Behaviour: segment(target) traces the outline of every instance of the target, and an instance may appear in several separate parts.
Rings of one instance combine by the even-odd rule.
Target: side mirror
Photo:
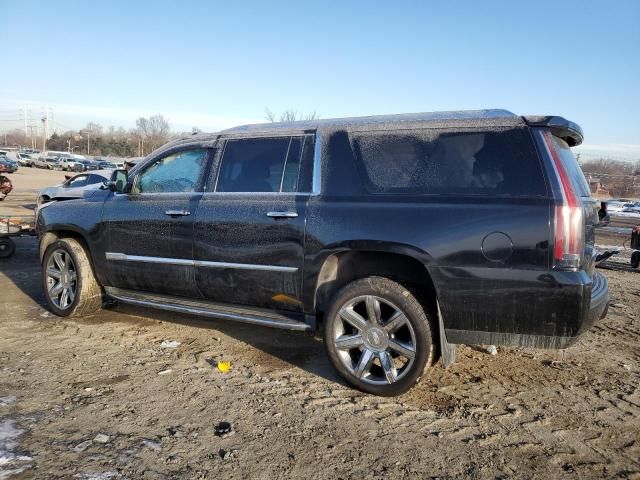
[[[127,172],[124,170],[115,170],[111,178],[113,179],[104,182],[105,187],[111,191],[118,193],[123,193],[127,184],[128,178]]]
[[[104,190],[109,190],[113,192],[118,192],[117,185],[116,181],[110,180],[105,180],[100,188]]]

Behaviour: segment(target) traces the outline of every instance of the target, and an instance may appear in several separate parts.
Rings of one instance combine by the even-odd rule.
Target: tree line
[[[106,128],[95,122],[88,122],[85,127],[77,130],[68,130],[62,133],[54,132],[46,141],[46,150],[67,151],[94,156],[102,156],[129,157],[144,156],[175,137],[182,135],[171,131],[170,124],[160,113],[149,117],[139,117],[136,121],[136,127],[128,130],[121,127],[110,126]],[[5,134],[7,146],[21,146],[27,148],[32,146],[32,138],[20,129],[15,129]],[[42,136],[35,142],[38,149],[42,149]]]
[[[616,198],[636,198],[640,197],[640,161],[630,162],[601,158],[583,162],[581,165],[582,170],[587,178],[598,179],[602,187],[608,191],[611,197]]]
[[[188,134],[172,132],[169,123],[162,114],[157,114],[149,117],[139,117],[136,121],[136,127],[128,130],[121,127],[110,126],[106,128],[96,122],[88,122],[84,128],[76,130],[68,130],[62,133],[54,132],[46,141],[46,150],[67,151],[95,156],[134,157],[146,155],[170,140]],[[3,135],[7,146],[21,146],[27,148],[33,147],[34,142],[37,149],[42,149],[42,136],[35,140],[20,129],[15,129]],[[312,120],[319,117],[315,111],[303,115],[296,110],[288,109],[277,115],[266,107],[264,119],[270,122],[287,122],[299,120]],[[193,127],[193,132],[200,131],[197,127]]]

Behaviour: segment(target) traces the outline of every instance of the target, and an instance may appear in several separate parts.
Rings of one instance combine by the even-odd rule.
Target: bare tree
[[[273,112],[267,107],[265,107],[265,119],[270,122],[274,123],[276,122],[276,118]]]
[[[276,121],[276,115],[267,107],[265,110],[265,119],[270,122],[291,122],[301,120],[313,120],[319,118],[316,111],[311,112],[304,115],[299,114],[296,110],[288,109],[281,113]]]
[[[170,139],[170,126],[167,120],[160,113],[147,118],[145,117],[139,117],[136,121],[137,130],[142,142],[144,142],[144,147],[141,154],[145,151],[150,151],[154,150],[166,142]]]

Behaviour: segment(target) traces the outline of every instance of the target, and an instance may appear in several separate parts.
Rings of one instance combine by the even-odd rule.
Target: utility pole
[[[71,153],[70,140],[70,139],[67,140],[68,148],[68,152]]]
[[[91,132],[88,128],[87,131],[87,155],[89,155],[90,149],[90,134]]]
[[[43,152],[46,151],[46,143],[47,133],[47,129],[46,125],[47,121],[46,115],[42,117],[41,120],[43,124],[43,135],[42,150]]]

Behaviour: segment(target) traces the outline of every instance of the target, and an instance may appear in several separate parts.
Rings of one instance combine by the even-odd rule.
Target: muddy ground
[[[500,347],[496,357],[477,347],[458,346],[458,362],[446,370],[437,364],[411,392],[394,399],[375,398],[349,388],[333,372],[323,352],[322,341],[315,336],[119,305],[81,320],[60,319],[47,312],[41,290],[36,241],[32,238],[19,239],[15,257],[0,262],[0,478],[160,479],[169,478],[562,478],[640,478],[640,275],[625,264],[625,258],[609,263],[606,271],[614,303],[608,316],[565,352]],[[214,429],[223,420],[232,423],[232,434],[221,439]],[[230,373],[221,373],[215,366],[219,359],[233,362]],[[181,342],[176,348],[163,348],[162,341]]]

